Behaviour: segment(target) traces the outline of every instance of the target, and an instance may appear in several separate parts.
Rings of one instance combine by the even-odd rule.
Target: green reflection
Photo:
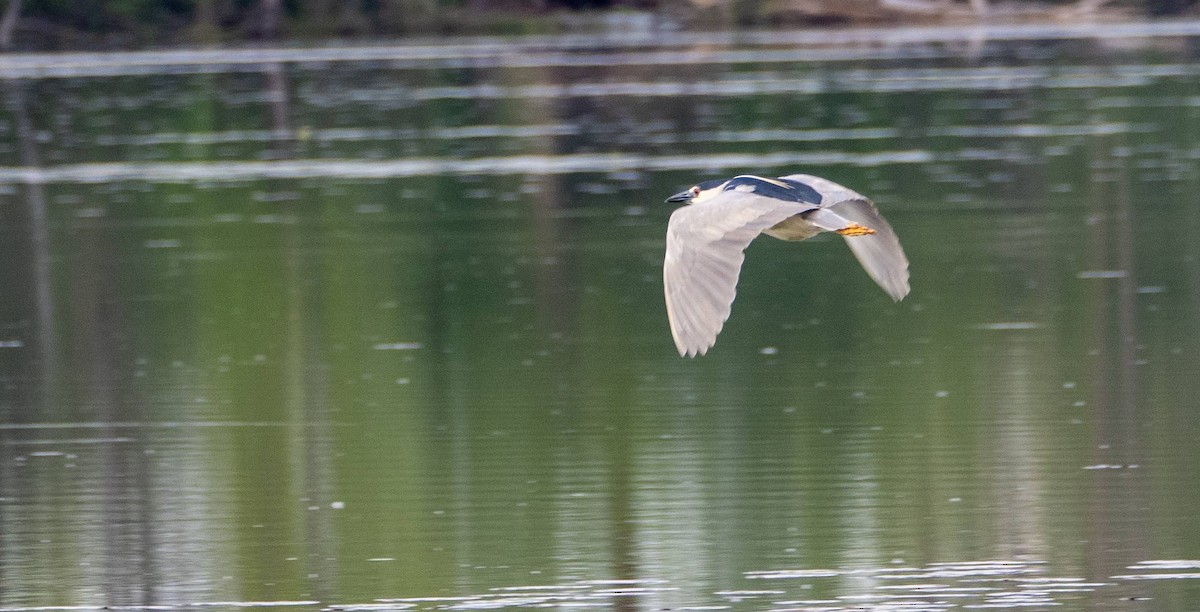
[[[752,244],[732,314],[715,350],[700,360],[679,359],[671,345],[661,294],[662,237],[669,209],[661,199],[706,174],[777,169],[703,168],[658,172],[250,180],[238,182],[20,184],[0,189],[0,273],[7,291],[0,310],[0,600],[3,606],[319,600],[323,605],[503,593],[492,589],[553,584],[596,595],[590,580],[663,581],[635,601],[596,594],[604,606],[661,608],[732,603],[724,592],[770,587],[778,600],[836,598],[880,592],[880,569],[996,559],[1029,565],[1036,574],[1109,583],[1062,598],[1072,605],[1147,595],[1168,609],[1186,609],[1196,581],[1116,579],[1149,561],[1200,557],[1192,516],[1197,500],[1193,366],[1200,349],[1195,138],[1195,79],[1167,75],[1129,84],[893,90],[909,65],[881,60],[876,66],[780,64],[780,78],[821,78],[831,85],[811,96],[752,93],[712,96],[437,97],[439,88],[698,79],[685,66],[638,67],[584,74],[566,69],[404,69],[373,65],[263,67],[261,72],[27,82],[46,104],[9,104],[0,120],[38,130],[7,129],[6,165],[302,159],[466,158],[507,155],[729,153],[926,151],[930,163],[846,163],[806,169],[876,195],[913,261],[913,294],[895,305],[867,278],[839,240]],[[826,569],[828,576],[756,581],[748,573]],[[721,78],[745,78],[752,69],[734,63]],[[963,69],[954,57],[923,68]],[[1091,66],[1065,53],[1063,70]]]

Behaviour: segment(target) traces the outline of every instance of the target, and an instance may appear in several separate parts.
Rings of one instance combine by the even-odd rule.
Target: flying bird
[[[746,247],[760,232],[781,240],[800,241],[825,231],[843,235],[850,249],[872,279],[896,302],[909,294],[909,263],[894,231],[868,198],[834,182],[810,175],[796,174],[777,178],[744,175],[702,182],[665,200],[685,204],[673,212],[668,224],[663,275],[667,311],[672,337],[681,356],[703,355],[715,344],[716,338],[729,316]]]

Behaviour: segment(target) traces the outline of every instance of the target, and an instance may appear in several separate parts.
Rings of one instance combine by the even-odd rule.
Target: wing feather
[[[671,332],[679,353],[686,356],[702,355],[712,346],[730,312],[746,247],[762,231],[792,216],[816,208],[813,204],[783,201],[755,195],[750,192],[725,191],[701,203],[684,206],[673,212],[668,225],[664,266],[664,291]]]
[[[862,195],[844,186],[824,178],[803,174],[795,174],[781,177],[781,180],[788,180],[803,183],[814,189],[822,198],[821,205],[826,207],[838,202],[853,199],[868,199]]]
[[[870,277],[896,301],[903,299],[910,291],[908,261],[897,236],[889,223],[884,219],[870,199],[848,188],[829,180],[809,175],[797,174],[781,178],[805,183],[817,191],[822,197],[822,206],[850,221],[877,230],[873,235],[845,237],[848,246]]]
[[[844,236],[845,240],[850,249],[871,278],[896,302],[902,299],[910,292],[909,277],[909,263],[896,234],[890,225],[880,214],[872,202],[864,198],[840,202],[830,207],[843,217],[875,230],[876,234],[859,236]]]

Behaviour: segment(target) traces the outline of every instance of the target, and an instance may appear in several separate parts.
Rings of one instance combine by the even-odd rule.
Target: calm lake
[[[1200,23],[1149,26],[988,28],[452,40],[409,45],[0,57],[0,611],[54,609],[492,610],[497,609],[721,610],[1200,609]],[[897,231],[911,261],[912,294],[896,304],[868,278],[836,235],[791,244],[764,238],[750,245],[731,318],[706,357],[679,358],[666,323],[661,274],[669,196],[701,180],[743,173],[824,175],[873,197]]]

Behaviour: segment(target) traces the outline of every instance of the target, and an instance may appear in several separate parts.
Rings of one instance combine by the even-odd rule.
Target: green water
[[[530,45],[485,62],[465,44],[419,59],[146,64],[128,60],[37,78],[5,64],[0,140],[0,607],[383,609],[575,608],[784,610],[1022,608],[1189,610],[1200,604],[1200,444],[1200,74],[1194,38],[1157,39],[998,41],[973,50],[937,40],[874,51],[759,41],[744,48]],[[668,196],[705,177],[803,172],[827,176],[876,198],[911,259],[912,294],[896,305],[865,276],[838,237],[793,244],[764,238],[750,246],[731,318],[707,357],[679,358],[667,327],[660,276]]]

